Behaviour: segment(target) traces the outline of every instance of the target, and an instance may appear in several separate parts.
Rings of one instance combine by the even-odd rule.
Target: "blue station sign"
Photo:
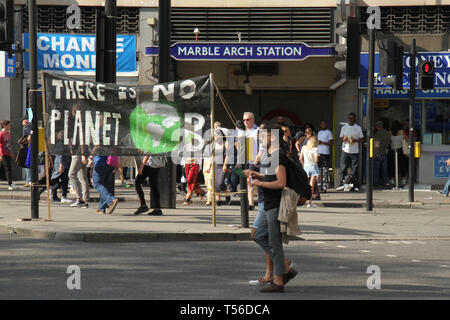
[[[312,56],[332,56],[337,55],[333,46],[309,46],[304,43],[244,43],[240,42],[234,43],[210,43],[193,42],[191,43],[175,43],[171,48],[171,57],[177,60],[214,61],[247,60],[245,61],[300,61]],[[158,47],[145,47],[145,55],[158,55]]]

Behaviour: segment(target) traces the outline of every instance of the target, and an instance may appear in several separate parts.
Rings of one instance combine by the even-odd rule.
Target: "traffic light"
[[[7,50],[11,50],[11,46],[14,42],[14,0],[0,0],[0,50],[6,51]]]
[[[341,43],[341,44],[336,45],[335,49],[339,56],[345,57],[345,60],[335,62],[335,68],[342,72],[345,72],[347,78],[357,78],[360,73],[360,59],[361,41],[360,36],[361,32],[360,30],[359,19],[355,17],[348,17],[346,24],[336,29],[336,34],[341,37],[346,38],[345,44]]]
[[[403,90],[403,46],[399,46],[395,41],[391,39],[386,40],[380,41],[379,46],[380,52],[379,57],[380,71],[380,75],[385,76],[382,80],[384,83],[396,90]]]
[[[425,89],[433,89],[434,87],[434,66],[432,61],[421,61],[419,64],[419,80],[418,89],[424,90]]]

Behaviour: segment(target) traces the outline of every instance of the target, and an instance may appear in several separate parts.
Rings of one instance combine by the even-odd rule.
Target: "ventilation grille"
[[[441,34],[446,32],[450,27],[450,6],[422,6],[420,7],[381,7],[381,29],[390,32],[397,34]],[[366,21],[368,16],[366,12],[366,8],[361,8],[360,14],[362,21]]]
[[[332,19],[331,8],[225,8],[171,8],[172,42],[187,41],[193,41],[195,37],[193,30],[198,27],[201,33],[197,36],[199,41],[238,41],[237,33],[241,32],[241,41],[287,41],[294,42],[300,41],[308,43],[330,43]]]
[[[37,32],[42,33],[70,33],[95,34],[96,26],[96,7],[80,7],[81,11],[81,29],[68,29],[66,23],[70,14],[66,14],[67,6],[38,6],[37,18],[38,22]],[[117,14],[119,18],[117,20],[117,34],[138,34],[139,30],[139,8],[131,8],[117,7]],[[23,10],[23,26],[24,32],[28,32],[28,10]]]

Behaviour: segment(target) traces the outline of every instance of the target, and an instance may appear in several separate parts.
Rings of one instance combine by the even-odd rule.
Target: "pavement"
[[[10,192],[3,180],[0,184],[0,232],[48,239],[93,242],[145,242],[168,241],[249,241],[251,228],[241,228],[241,216],[238,198],[234,198],[232,206],[217,206],[214,225],[211,207],[204,207],[204,200],[195,197],[191,206],[183,206],[183,194],[177,194],[177,209],[163,209],[163,216],[133,215],[139,204],[134,188],[124,188],[116,186],[115,190],[120,202],[112,215],[102,215],[94,213],[98,200],[98,193],[91,188],[91,201],[88,209],[72,208],[66,204],[51,202],[49,213],[45,193],[41,197],[39,209],[39,219],[31,219],[30,189],[23,187],[23,182],[15,182],[19,189]],[[366,211],[366,194],[363,187],[361,192],[338,192],[334,190],[321,194],[321,200],[312,202],[318,207],[312,208],[298,207],[299,223],[302,233],[293,240],[319,241],[368,240],[395,240],[450,239],[450,197],[442,197],[433,190],[416,189],[414,195],[415,202],[409,202],[408,190],[374,190],[373,197],[374,211]],[[256,216],[257,211],[249,211],[249,221],[251,226]],[[145,196],[149,198],[149,188],[144,188]],[[68,197],[74,199],[74,194]]]

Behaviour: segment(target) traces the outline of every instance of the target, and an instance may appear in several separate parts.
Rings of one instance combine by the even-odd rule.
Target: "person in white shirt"
[[[320,184],[321,192],[325,192],[328,187],[329,177],[329,170],[331,162],[331,147],[334,141],[333,134],[327,127],[327,123],[325,120],[321,120],[320,125],[321,130],[318,133],[318,152],[320,156],[318,165],[321,174],[319,178]]]
[[[255,123],[255,115],[251,112],[245,112],[243,115],[243,122],[245,126],[245,134],[246,138],[252,138],[253,142],[253,150],[254,160],[249,160],[247,163],[248,168],[253,171],[257,171],[255,163],[256,161],[256,157],[259,151],[258,132],[258,127]],[[249,206],[249,210],[254,210],[255,206],[254,201],[254,190],[249,178],[247,181],[248,194]]]
[[[320,156],[318,152],[318,140],[316,136],[312,136],[312,137],[308,139],[306,146],[301,149],[301,153],[299,158],[302,165],[305,171],[310,179],[310,184],[312,189],[313,189],[318,177],[320,174],[319,169],[317,164]],[[310,197],[307,207],[316,207],[312,203],[312,197]]]
[[[355,113],[351,112],[348,117],[349,123],[343,126],[341,130],[340,137],[342,142],[342,146],[340,164],[340,186],[342,186],[346,174],[349,167],[351,168],[351,173],[354,179],[354,190],[359,192],[359,184],[357,175],[358,171],[358,163],[359,145],[363,140],[364,137],[360,126],[356,124],[356,117]]]

